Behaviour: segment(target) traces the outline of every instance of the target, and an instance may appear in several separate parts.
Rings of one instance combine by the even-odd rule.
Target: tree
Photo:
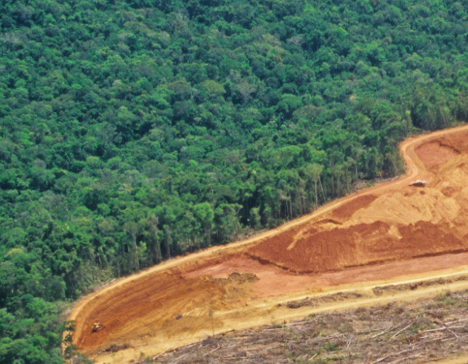
[[[324,167],[321,165],[315,163],[308,165],[305,170],[305,172],[314,183],[315,208],[317,209],[318,207],[318,194],[317,185],[320,180],[320,175],[322,174]]]
[[[242,80],[241,82],[236,85],[236,90],[240,96],[244,104],[245,104],[250,100],[251,96],[251,94],[255,92],[257,89],[256,85],[251,84],[246,80]]]
[[[130,237],[130,241],[129,256],[130,256],[132,261],[133,261],[133,267],[130,269],[138,270],[139,268],[139,254],[137,244],[137,235],[139,234],[141,227],[138,223],[133,222],[129,222],[124,225],[124,230],[127,232]]]
[[[193,213],[197,223],[199,231],[199,235],[204,239],[204,246],[211,246],[211,233],[213,222],[214,217],[214,213],[209,203],[205,202],[193,206]]]
[[[213,80],[208,80],[204,82],[203,81],[202,86],[210,97],[214,98],[222,95],[226,92],[223,86],[220,84]]]
[[[168,225],[164,225],[163,227],[165,235],[165,239],[166,253],[168,258],[172,257],[171,256],[171,231]]]
[[[231,3],[209,0],[167,1],[116,1],[48,2],[29,0],[25,2],[0,1],[2,31],[0,38],[0,269],[1,363],[55,363],[58,353],[60,299],[72,300],[114,276],[120,276],[204,246],[229,242],[253,228],[273,227],[330,199],[350,192],[355,181],[400,173],[402,166],[397,144],[410,134],[448,127],[468,117],[467,15],[462,3],[451,0],[426,4],[414,0],[364,1],[330,1],[276,0]]]
[[[146,223],[148,227],[148,232],[147,236],[148,242],[149,248],[150,246],[151,259],[154,265],[162,261],[162,257],[161,250],[158,238],[158,228],[159,220],[158,216],[152,215],[147,218]]]

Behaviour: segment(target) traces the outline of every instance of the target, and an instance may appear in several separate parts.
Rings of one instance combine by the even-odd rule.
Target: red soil
[[[227,260],[185,274],[186,277],[193,278],[201,276],[210,276],[218,278],[225,278],[235,272],[243,273],[254,272],[259,279],[253,286],[257,298],[269,297],[330,287],[358,282],[367,282],[376,280],[376,276],[380,280],[388,279],[398,276],[403,272],[408,275],[427,271],[429,266],[433,270],[440,270],[465,265],[468,261],[468,252],[448,254],[437,256],[431,256],[405,260],[399,260],[380,264],[355,267],[340,270],[314,274],[295,274],[269,264],[264,264],[245,255],[234,256]]]
[[[88,351],[100,347],[105,347],[107,343],[125,342],[135,334],[147,334],[151,332],[153,326],[162,326],[168,321],[172,321],[179,314],[210,301],[212,297],[222,296],[224,292],[223,287],[206,279],[189,279],[165,273],[154,273],[146,276],[136,284],[130,283],[124,284],[113,290],[112,297],[96,297],[88,309],[89,314],[85,317],[82,329],[85,334],[77,338],[76,345],[80,348],[84,348]],[[106,328],[98,332],[92,334],[92,325],[96,322],[102,323]],[[158,315],[153,314],[156,310]]]
[[[347,203],[343,204],[337,208],[333,210],[332,214],[331,214],[333,218],[342,219],[346,219],[350,218],[355,211],[359,209],[367,206],[375,200],[377,196],[370,194],[360,196],[354,199]]]
[[[435,167],[438,167],[446,162],[450,159],[459,154],[460,153],[451,146],[447,144],[443,144],[439,141],[436,141],[424,144],[415,149],[415,151],[420,159],[429,170]]]
[[[384,222],[376,221],[369,224],[360,224],[349,227],[339,228],[318,232],[311,226],[310,231],[300,232],[302,236],[297,241],[293,249],[289,250],[287,248],[294,238],[294,232],[283,233],[272,239],[257,245],[249,250],[250,254],[261,261],[279,266],[296,273],[319,273],[352,267],[408,258],[432,255],[443,253],[464,251],[468,250],[468,241],[462,241],[453,234],[448,223],[435,225],[429,222],[422,221],[406,226],[397,226],[398,230],[401,237],[396,237],[388,233],[390,226]]]
[[[87,354],[95,354],[111,344],[141,341],[156,343],[154,353],[161,349],[160,343],[174,340],[173,346],[177,344],[178,338],[211,329],[210,310],[229,312],[239,324],[243,323],[243,314],[235,315],[236,310],[251,304],[253,312],[267,305],[266,297],[283,296],[293,293],[352,283],[385,279],[406,274],[426,272],[467,264],[468,252],[468,189],[465,185],[468,178],[468,126],[419,137],[402,143],[401,150],[408,167],[407,178],[384,184],[334,202],[309,215],[248,240],[209,250],[171,261],[120,281],[86,298],[78,304],[69,318],[77,322],[73,342]],[[409,181],[423,179],[430,181],[425,188],[408,187]],[[106,327],[97,333],[92,333],[92,326],[97,321]],[[250,273],[245,277],[237,275],[228,276],[233,273]],[[186,319],[176,320],[180,314]],[[259,279],[252,279],[252,273]]]

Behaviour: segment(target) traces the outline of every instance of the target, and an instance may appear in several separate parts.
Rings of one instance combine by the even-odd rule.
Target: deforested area
[[[142,353],[151,356],[197,341],[209,334],[224,333],[284,320],[296,319],[312,314],[418,299],[442,293],[446,290],[465,290],[468,286],[466,278],[468,274],[466,237],[467,193],[466,189],[468,148],[467,125],[408,139],[399,145],[408,171],[404,177],[381,184],[333,202],[310,214],[253,237],[224,246],[215,247],[169,261],[140,273],[117,281],[81,300],[68,317],[73,321],[75,329],[70,335],[70,342],[98,363],[131,362],[139,359]],[[452,153],[441,153],[436,162],[428,158],[428,150],[451,149]],[[410,182],[421,180],[429,182],[416,186]]]
[[[468,291],[454,292],[447,291],[433,299],[420,300],[410,303],[391,303],[381,306],[360,308],[343,312],[312,315],[302,320],[287,322],[279,322],[272,325],[210,337],[185,347],[153,357],[144,357],[134,362],[135,364],[152,363],[177,363],[181,364],[198,363],[214,364],[219,363],[370,363],[427,363],[467,356],[468,350],[467,340],[468,336]]]

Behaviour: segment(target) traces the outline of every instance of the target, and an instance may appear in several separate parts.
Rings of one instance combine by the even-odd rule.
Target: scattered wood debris
[[[374,364],[385,363],[425,363],[468,354],[468,291],[448,292],[435,298],[421,300],[408,303],[390,303],[383,306],[367,307],[341,312],[312,315],[302,320],[223,334],[153,357],[146,358],[134,363],[261,363],[370,363]]]
[[[468,276],[464,275],[454,278],[444,278],[446,279],[441,278],[433,280],[426,280],[404,284],[394,285],[378,286],[373,288],[373,293],[376,295],[380,295],[385,292],[392,291],[399,291],[414,290],[420,287],[424,287],[442,285],[448,284],[457,281],[464,281],[468,280]]]
[[[108,352],[113,353],[130,348],[134,347],[128,343],[124,343],[122,344],[114,344],[107,347],[102,350],[101,352],[105,353]]]
[[[294,309],[307,306],[314,307],[324,303],[335,302],[352,299],[355,298],[359,298],[363,297],[363,294],[356,292],[340,292],[318,298],[311,298],[307,297],[304,299],[293,301],[289,301],[283,304],[278,305],[280,306],[287,307],[287,308]]]

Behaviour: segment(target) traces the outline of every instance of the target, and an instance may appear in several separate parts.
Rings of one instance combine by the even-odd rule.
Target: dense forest
[[[399,173],[403,170],[396,144],[410,133],[447,127],[468,117],[468,1],[430,0],[101,0],[3,0],[0,9],[0,363],[63,363],[60,349],[62,322],[60,315],[67,303],[101,282],[145,268],[172,256],[231,241],[250,231],[269,228],[352,191],[356,182]]]

